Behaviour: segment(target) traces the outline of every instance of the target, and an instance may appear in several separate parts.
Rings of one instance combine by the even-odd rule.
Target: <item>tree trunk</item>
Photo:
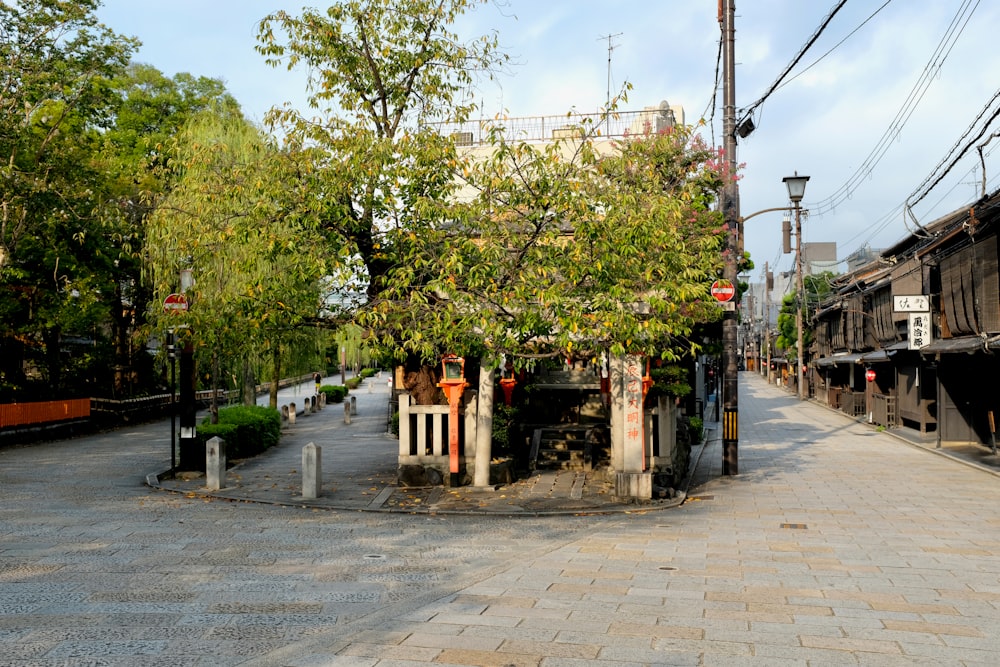
[[[278,397],[279,383],[281,376],[281,362],[280,345],[275,345],[272,351],[273,371],[273,379],[270,385],[269,398],[269,407],[277,409],[278,405]]]
[[[218,415],[219,411],[218,398],[218,391],[219,387],[218,383],[219,373],[219,358],[217,352],[213,351],[211,358],[211,389],[210,412],[212,424],[218,424]]]
[[[250,361],[248,357],[244,358],[242,383],[243,389],[243,405],[250,406],[256,404],[256,381]]]

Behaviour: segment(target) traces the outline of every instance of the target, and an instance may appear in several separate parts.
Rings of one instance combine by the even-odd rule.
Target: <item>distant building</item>
[[[813,242],[802,244],[803,264],[803,275],[813,275],[829,271],[837,273],[837,244],[833,242]]]

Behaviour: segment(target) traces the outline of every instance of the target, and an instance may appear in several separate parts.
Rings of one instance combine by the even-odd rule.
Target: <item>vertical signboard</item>
[[[644,459],[643,436],[644,427],[643,418],[642,357],[627,355],[624,359],[623,379],[624,399],[624,472],[642,472],[644,467],[643,463]]]
[[[908,314],[908,349],[913,350],[918,350],[930,344],[933,340],[929,313],[922,313],[912,312]]]

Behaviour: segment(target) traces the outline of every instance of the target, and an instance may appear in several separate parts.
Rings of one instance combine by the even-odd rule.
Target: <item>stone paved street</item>
[[[1000,523],[997,475],[923,450],[744,374],[740,377],[740,476],[720,479],[721,448],[715,437],[694,452],[699,461],[687,502],[676,508],[632,509],[605,515],[500,516],[371,512],[213,498],[192,490],[179,493],[145,487],[145,475],[169,467],[168,428],[155,424],[73,440],[0,450],[0,665],[253,665],[282,667],[452,665],[995,665],[1000,651]],[[296,428],[346,428],[331,416],[311,415]],[[393,443],[356,432],[354,440],[393,453]],[[353,486],[358,494],[379,495],[382,479]],[[344,439],[330,438],[331,462]]]

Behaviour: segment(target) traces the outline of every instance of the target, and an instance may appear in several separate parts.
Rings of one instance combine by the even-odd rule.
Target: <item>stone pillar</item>
[[[302,497],[305,499],[316,499],[321,495],[322,477],[322,463],[321,459],[322,447],[310,442],[302,448]]]
[[[349,425],[351,422],[351,403],[348,401],[344,401],[344,423]]]
[[[356,396],[350,396],[350,410],[352,415],[357,415],[357,401]]]
[[[289,404],[288,411],[288,417],[290,425],[294,426],[297,416],[296,405],[294,402]]]
[[[624,398],[622,377],[624,364],[622,356],[612,356],[609,361],[610,391],[610,408],[611,466],[612,471],[623,471],[624,443]]]
[[[667,463],[672,464],[674,449],[676,445],[676,430],[677,410],[673,398],[661,395],[658,399],[658,457]]]
[[[404,392],[399,394],[398,402],[399,410],[399,458],[405,457],[411,454],[410,404],[410,395]]]
[[[642,388],[643,366],[642,357],[631,355],[611,357],[611,403],[612,467],[615,474],[615,495],[622,498],[634,498],[640,500],[651,500],[652,486],[651,474],[645,470],[645,459],[643,451],[644,419]]]
[[[480,363],[480,376],[476,416],[476,439],[473,484],[477,487],[484,487],[490,485],[490,464],[492,456],[491,452],[494,398],[494,383],[495,369],[492,364]]]
[[[226,462],[225,441],[216,436],[208,440],[206,444],[206,488],[211,491],[217,491],[225,487]]]
[[[289,410],[288,405],[282,405],[280,410],[281,414],[282,421],[289,421]]]

